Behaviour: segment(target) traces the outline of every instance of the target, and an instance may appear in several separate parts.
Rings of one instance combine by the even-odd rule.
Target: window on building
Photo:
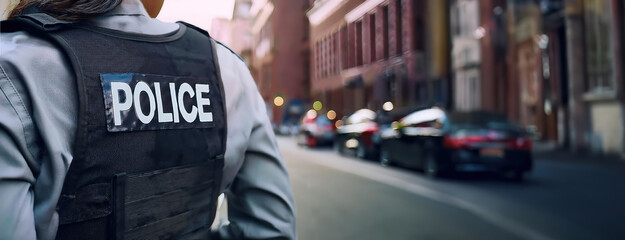
[[[325,52],[326,60],[326,76],[330,76],[332,71],[332,60],[331,43],[331,39],[329,34],[325,39],[326,53]]]
[[[358,21],[356,24],[356,45],[355,49],[356,57],[356,66],[361,66],[363,63],[363,49],[364,51],[363,44],[363,26],[362,21]]]
[[[335,69],[335,60],[334,41],[334,34],[331,33],[328,37],[328,55],[329,67],[328,71],[330,76],[334,75]]]
[[[340,70],[340,64],[341,66],[340,59],[340,48],[339,35],[339,31],[337,31],[333,33],[333,51],[332,49],[334,62],[333,66],[334,68],[334,73],[337,74]]]
[[[347,42],[348,44],[347,30],[347,26],[342,26],[339,32],[339,39],[340,53],[341,63],[340,70],[347,69],[348,63],[348,47]]]
[[[452,36],[459,36],[460,34],[460,23],[459,18],[460,20],[459,13],[459,4],[457,1],[453,1],[450,8],[450,24],[451,28]]]
[[[426,32],[426,25],[424,20],[425,18],[424,14],[426,11],[425,9],[427,2],[417,0],[412,2],[412,6],[413,20],[414,25],[412,28],[412,45],[410,50],[414,50],[418,49],[423,51],[427,47],[425,46]]]
[[[395,22],[396,22],[395,26],[396,26],[395,30],[396,36],[396,52],[394,52],[398,55],[401,55],[403,51],[403,43],[402,45],[403,39],[403,13],[404,9],[402,6],[402,1],[400,0],[396,0],[396,17]]]
[[[320,67],[321,69],[320,52],[320,43],[318,40],[315,42],[315,46],[313,51],[314,55],[314,68],[315,76],[317,79],[321,78],[320,71],[321,73]]]
[[[328,38],[326,37],[324,37],[321,43],[322,49],[323,49],[321,55],[322,57],[321,62],[323,62],[323,77],[327,77],[328,75]]]
[[[389,55],[388,51],[389,39],[389,27],[388,14],[389,8],[388,10],[388,5],[385,5],[382,9],[382,16],[381,18],[383,22],[382,23],[383,30],[382,31],[383,36],[382,39],[383,56],[380,56],[381,58],[388,59]]]
[[[469,97],[468,101],[470,106],[468,110],[474,110],[479,109],[480,104],[481,105],[479,101],[481,100],[480,95],[481,90],[480,88],[480,84],[476,76],[470,76],[469,79],[470,91],[467,96],[469,96]]]
[[[322,78],[323,67],[322,58],[322,39],[319,39],[316,44],[317,46],[316,52],[317,54],[317,72],[318,78]]]
[[[370,42],[369,40],[370,61],[373,62],[377,60],[376,53],[376,37],[377,33],[376,28],[376,24],[375,13],[369,15],[370,21],[369,34]]]
[[[347,49],[347,54],[348,68],[352,68],[356,66],[356,63],[357,55],[355,50],[357,45],[356,42],[356,27],[355,23],[350,23],[347,28],[347,43],[346,41]]]
[[[613,92],[615,89],[614,74],[614,53],[612,45],[613,44],[612,37],[613,22],[612,7],[612,1],[598,0],[584,0],[584,9],[586,56],[587,61],[586,65],[588,77],[587,78],[587,84],[589,92],[596,93],[600,93]]]

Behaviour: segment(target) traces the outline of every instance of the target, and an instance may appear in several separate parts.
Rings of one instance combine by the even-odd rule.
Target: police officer
[[[11,13],[10,20],[2,22],[0,44],[0,239],[295,239],[294,204],[287,173],[278,151],[262,99],[244,63],[227,48],[211,39],[206,32],[185,23],[164,23],[152,18],[160,12],[161,0],[111,0],[89,1],[63,0],[23,0]],[[209,228],[216,214],[217,195],[227,193],[230,224],[212,233]]]

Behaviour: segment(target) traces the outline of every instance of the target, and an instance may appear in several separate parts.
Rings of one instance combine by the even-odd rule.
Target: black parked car
[[[421,169],[429,176],[437,177],[443,174],[457,171],[468,172],[500,172],[515,180],[522,180],[525,172],[532,170],[532,141],[523,129],[512,124],[501,115],[487,112],[462,112],[448,113],[440,109],[433,108],[415,112],[406,116],[393,124],[394,127],[381,131],[380,162],[384,165],[394,164]]]
[[[342,124],[337,127],[335,139],[335,148],[340,154],[354,155],[360,158],[371,158],[376,152],[376,144],[374,141],[374,134],[377,134],[379,129],[378,124],[375,120],[377,115],[374,111],[367,109],[361,109],[342,120]]]

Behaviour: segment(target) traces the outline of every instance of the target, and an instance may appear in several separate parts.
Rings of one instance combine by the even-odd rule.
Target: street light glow
[[[312,109],[308,111],[306,115],[306,117],[310,119],[314,119],[316,118],[318,114],[316,113],[318,112],[313,109]]]
[[[474,38],[477,39],[482,39],[486,34],[486,30],[485,28],[480,26],[480,27],[477,28],[474,32]]]
[[[343,121],[341,120],[339,120],[335,122],[335,127],[338,128],[342,126],[343,125]]]
[[[392,102],[388,101],[389,102],[385,102],[383,105],[383,110],[388,111],[392,111],[394,108],[394,106]]]
[[[280,96],[278,96],[274,98],[274,102],[275,106],[279,107],[283,106],[284,102],[284,98]]]
[[[323,105],[322,105],[321,101],[315,101],[313,104],[313,109],[319,111],[322,109]]]
[[[328,110],[327,116],[329,120],[333,120],[335,119],[337,115],[335,111],[334,110],[330,110],[329,112]]]

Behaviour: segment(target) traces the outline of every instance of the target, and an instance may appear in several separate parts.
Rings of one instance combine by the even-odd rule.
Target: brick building
[[[309,98],[309,65],[308,20],[305,15],[305,11],[309,8],[309,0],[253,0],[250,12],[253,17],[251,29],[252,36],[251,71],[268,108],[271,120],[278,125],[296,123],[304,112],[303,105]],[[284,100],[284,104],[274,104],[274,100],[278,97]]]
[[[623,14],[625,2],[621,0],[544,0],[536,1],[507,1],[506,15],[508,38],[507,63],[508,77],[507,96],[507,114],[524,126],[533,126],[542,139],[556,141],[563,147],[576,151],[587,151],[606,154],[625,154],[624,102],[623,53]]]
[[[391,101],[397,107],[437,104],[449,105],[449,77],[450,73],[448,25],[448,1],[427,0],[316,0],[307,14],[310,21],[311,53],[311,95],[314,100],[322,101],[327,110],[335,110],[342,116],[360,108],[380,109],[384,102]]]
[[[624,22],[625,0],[567,0],[565,8],[566,37],[568,74],[568,112],[569,116],[567,128],[571,149],[576,150],[590,150],[594,152],[613,154],[625,154],[625,109],[624,50]]]

